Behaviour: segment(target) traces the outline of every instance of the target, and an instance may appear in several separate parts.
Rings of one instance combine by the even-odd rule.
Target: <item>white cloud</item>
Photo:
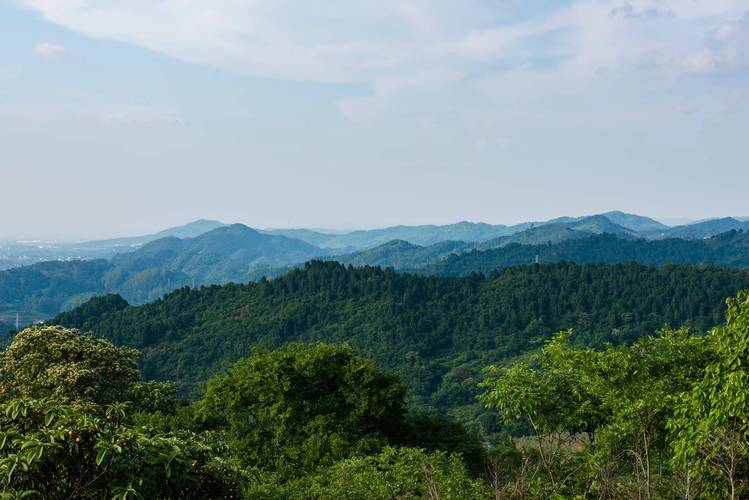
[[[230,0],[133,0],[126,2],[100,0],[16,0],[40,12],[46,19],[89,36],[123,41],[181,59],[243,74],[286,80],[365,84],[369,93],[338,100],[340,113],[358,123],[374,122],[390,115],[418,114],[431,106],[443,114],[453,98],[474,103],[486,98],[498,111],[552,109],[561,105],[593,109],[595,98],[625,94],[636,100],[639,94],[625,86],[633,84],[644,93],[664,88],[684,77],[702,77],[749,68],[749,5],[746,0],[576,0],[551,8],[540,7],[515,18],[503,15],[514,3],[491,7],[483,0]],[[424,93],[432,96],[431,105],[410,110]],[[479,127],[469,136],[482,137],[492,135]]]
[[[548,56],[555,44],[553,40],[544,46],[537,40],[566,31],[574,60],[587,67],[630,65],[667,56],[685,61],[681,71],[709,71],[736,57],[734,48],[729,55],[717,46],[744,44],[745,38],[737,38],[734,24],[749,7],[746,0],[712,0],[703,3],[692,0],[576,0],[567,6],[539,11],[514,22],[501,17],[506,7],[496,7],[488,16],[486,4],[478,0],[310,0],[302,3],[289,0],[211,0],[132,0],[124,3],[107,0],[17,0],[40,12],[49,20],[90,36],[119,40],[155,50],[186,61],[206,64],[245,74],[283,79],[340,82],[368,82],[397,78],[398,73],[421,74],[470,73],[476,65],[521,60],[532,62]],[[64,50],[61,46],[45,43],[34,48],[41,55],[53,55]],[[716,47],[704,47],[706,40]]]
[[[46,42],[42,42],[36,44],[32,49],[35,54],[41,57],[51,57],[59,55],[65,52],[65,47],[61,45]]]

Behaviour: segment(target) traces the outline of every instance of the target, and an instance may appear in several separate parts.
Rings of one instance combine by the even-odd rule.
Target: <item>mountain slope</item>
[[[413,276],[369,267],[348,268],[336,263],[313,262],[278,279],[256,283],[208,287],[197,290],[180,289],[158,301],[138,307],[126,307],[116,298],[98,298],[71,312],[60,315],[50,322],[90,330],[117,343],[141,348],[143,373],[150,378],[175,380],[186,390],[256,349],[276,347],[290,341],[348,342],[361,354],[390,369],[397,370],[414,396],[433,408],[473,403],[472,395],[479,367],[534,349],[559,329],[575,327],[577,341],[594,346],[604,341],[626,342],[664,326],[690,323],[698,332],[721,322],[724,298],[749,285],[749,271],[685,266],[655,268],[636,264],[580,266],[568,263],[512,268],[490,277],[442,278]]]
[[[583,232],[598,234],[606,232],[614,234],[626,234],[633,236],[668,229],[668,227],[650,218],[618,211],[613,211],[605,214],[579,217],[561,217],[547,221],[525,222],[513,225],[494,225],[483,223],[459,222],[454,224],[444,225],[395,226],[377,229],[346,232],[327,233],[308,229],[271,229],[263,231],[269,234],[278,234],[300,239],[314,245],[324,248],[344,249],[361,250],[375,247],[398,239],[414,245],[427,246],[443,241],[481,242],[509,236],[531,229],[547,225],[558,225]],[[538,243],[527,236],[518,238],[518,242]],[[560,241],[565,238],[552,238],[551,241]]]
[[[98,240],[84,242],[74,245],[83,248],[90,248],[111,249],[117,247],[137,247],[156,240],[169,237],[181,238],[192,238],[226,225],[218,221],[201,219],[184,225],[166,229],[152,234],[145,235]]]
[[[419,246],[400,240],[394,240],[377,247],[331,258],[343,264],[358,266],[369,265],[373,266],[390,267],[397,269],[416,269],[434,263],[452,254],[462,252],[472,248],[473,244],[456,241],[446,241],[427,246]]]
[[[597,235],[571,239],[554,244],[528,245],[512,244],[497,248],[448,256],[446,259],[421,269],[422,273],[441,276],[461,276],[476,272],[488,273],[513,266],[533,263],[537,260],[542,263],[566,261],[578,263],[613,263],[636,262],[661,266],[667,264],[692,264],[711,263],[733,267],[749,267],[749,233],[733,231],[709,239],[701,240],[666,239],[662,240],[622,239],[610,234]]]
[[[224,225],[217,221],[200,220],[181,226],[167,229],[154,234],[75,243],[39,242],[0,242],[0,270],[30,265],[39,262],[61,260],[81,260],[108,259],[119,253],[130,252],[151,241],[166,237],[174,237],[183,238],[194,237]]]
[[[120,255],[112,260],[116,268],[106,274],[107,288],[124,294],[128,300],[139,302],[152,300],[177,287],[186,285],[195,286],[232,282],[243,282],[287,270],[289,266],[306,261],[314,257],[325,255],[325,251],[302,241],[277,235],[263,234],[240,223],[215,229],[197,237],[188,239],[166,238],[152,242],[135,252]]]
[[[396,226],[379,229],[355,231],[343,234],[325,234],[307,230],[270,230],[270,234],[280,234],[296,237],[324,248],[334,248],[339,249],[348,247],[360,250],[384,244],[394,240],[401,240],[416,245],[426,246],[443,241],[481,241],[512,233],[513,229],[506,226],[467,222],[463,221],[455,224],[444,225]]]
[[[193,238],[168,237],[153,241],[134,251],[115,256],[112,260],[47,262],[0,272],[0,315],[22,310],[25,315],[35,320],[53,315],[95,294],[111,292],[120,293],[131,302],[140,303],[155,299],[179,287],[224,283],[232,281],[243,282],[286,271],[290,266],[326,254],[322,250],[299,240],[260,233],[246,226],[236,224],[218,228]]]
[[[734,230],[740,230],[749,231],[749,222],[743,222],[731,217],[714,219],[687,225],[677,226],[670,229],[659,234],[658,237],[680,238],[687,239],[697,239],[710,237],[722,233]]]
[[[505,246],[516,243],[526,245],[553,244],[568,240],[588,237],[593,234],[611,234],[623,238],[636,238],[640,235],[634,231],[614,223],[602,215],[591,216],[576,218],[563,217],[550,222],[537,225],[510,235],[478,243],[475,247],[479,249],[487,249]]]
[[[670,227],[651,218],[638,215],[625,213],[620,211],[611,211],[601,214],[600,214],[612,222],[618,225],[633,231],[644,234],[668,230]]]
[[[363,265],[373,265],[436,275],[462,276],[475,272],[489,272],[516,265],[531,264],[538,258],[540,262],[614,263],[633,262],[661,265],[672,263],[698,264],[707,263],[733,267],[749,267],[749,232],[731,231],[707,239],[697,240],[669,239],[661,240],[649,240],[618,236],[606,233],[599,235],[574,230],[564,225],[550,224],[533,228],[508,237],[481,243],[446,242],[423,247],[400,241],[395,241],[367,250],[330,258],[344,264]]]
[[[106,292],[101,276],[113,267],[107,260],[91,260],[89,261],[51,261],[12,269],[0,272],[0,315],[7,318],[14,316],[16,312],[20,313],[22,324],[26,324],[58,314],[63,308],[75,306],[89,299],[92,295]]]
[[[120,255],[113,259],[114,265],[128,272],[138,272],[152,268],[161,268],[169,271],[182,273],[195,282],[201,284],[221,283],[231,281],[246,281],[253,271],[298,263],[326,254],[322,250],[305,242],[282,236],[263,234],[240,223],[212,230],[195,238],[182,239],[166,238],[148,244],[136,252]]]

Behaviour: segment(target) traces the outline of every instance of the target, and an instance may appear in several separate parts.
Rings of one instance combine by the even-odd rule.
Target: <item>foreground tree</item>
[[[673,436],[674,462],[683,472],[684,478],[682,492],[685,498],[714,497],[745,498],[749,493],[749,372],[749,292],[742,292],[736,298],[727,300],[727,320],[725,325],[713,329],[710,334],[716,353],[716,359],[706,367],[704,378],[681,398],[670,426]]]
[[[198,404],[197,411],[207,425],[226,428],[231,445],[237,458],[243,465],[259,467],[293,477],[322,465],[328,465],[354,454],[366,454],[380,449],[390,437],[398,433],[403,421],[403,391],[396,377],[384,373],[369,362],[354,355],[348,346],[290,344],[276,351],[259,353],[238,362],[224,375],[216,376],[208,382],[204,397]]]
[[[81,333],[77,330],[54,326],[41,326],[27,329],[17,334],[10,345],[0,356],[0,397],[7,399],[13,397],[51,398],[63,401],[92,403],[98,405],[106,405],[116,402],[131,401],[140,409],[147,411],[159,410],[170,411],[176,402],[176,390],[173,384],[142,381],[136,362],[139,352],[134,349],[116,346],[106,340],[94,337],[89,333]]]
[[[292,498],[354,500],[362,499],[381,500],[402,499],[481,500],[490,498],[488,487],[482,482],[471,478],[459,454],[440,452],[429,453],[422,449],[385,447],[379,454],[346,459],[300,479],[283,484],[266,484],[250,491],[250,497],[278,500]]]
[[[172,410],[174,405],[174,388],[171,384],[143,383],[135,363],[137,351],[115,346],[108,342],[77,331],[58,327],[38,327],[21,331],[0,357],[0,489],[0,498],[230,498],[239,496],[238,470],[226,464],[217,454],[220,443],[207,445],[202,437],[190,432],[158,432],[146,427],[132,425],[128,411]]]
[[[634,497],[647,499],[671,494],[673,488],[669,466],[670,452],[666,425],[682,392],[688,390],[702,377],[704,368],[715,356],[710,339],[689,336],[687,330],[666,330],[654,337],[644,338],[630,346],[609,346],[603,350],[571,347],[568,342],[571,332],[563,332],[545,346],[531,363],[520,363],[507,368],[489,368],[484,386],[486,390],[482,398],[488,406],[498,409],[507,422],[523,419],[533,431],[525,449],[528,478],[521,478],[528,493],[538,496],[569,495],[584,491],[606,498]]]
[[[0,488],[9,499],[19,496],[50,499],[69,498],[238,498],[240,488],[236,471],[214,456],[214,448],[201,443],[189,434],[161,434],[126,425],[123,404],[110,405],[102,416],[90,412],[84,406],[51,400],[15,399],[0,404]]]

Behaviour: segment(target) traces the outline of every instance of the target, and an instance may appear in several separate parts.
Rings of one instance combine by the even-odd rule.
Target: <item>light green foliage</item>
[[[158,434],[143,428],[133,428],[125,424],[123,404],[115,404],[105,408],[105,416],[89,411],[91,405],[70,404],[50,400],[14,399],[0,405],[0,488],[8,498],[21,497],[52,499],[57,498],[238,498],[240,486],[234,470],[215,457],[211,447],[199,443],[187,434]]]
[[[3,400],[0,404],[0,488],[4,493],[2,498],[192,498],[218,496],[229,498],[239,494],[240,486],[236,479],[237,473],[217,457],[215,447],[207,445],[201,437],[185,432],[157,432],[146,427],[133,427],[125,410],[170,412],[174,411],[176,390],[174,384],[142,382],[135,362],[138,352],[63,327],[37,327],[20,332],[0,358],[0,390]]]
[[[507,421],[525,419],[533,430],[530,453],[542,478],[534,486],[536,495],[569,494],[582,489],[606,497],[632,496],[651,498],[660,494],[667,495],[672,486],[667,466],[669,458],[666,423],[672,414],[676,399],[702,377],[702,370],[714,357],[710,338],[688,336],[688,331],[664,329],[657,336],[642,339],[631,346],[609,346],[603,350],[570,347],[568,342],[571,332],[560,333],[529,363],[520,363],[507,368],[489,368],[483,386],[487,390],[481,398],[488,406],[499,409]]]
[[[470,477],[459,455],[440,452],[429,453],[421,449],[385,447],[378,455],[349,458],[301,479],[282,485],[267,485],[249,493],[251,497],[274,499],[301,498],[325,500],[355,500],[364,499],[379,500],[402,499],[478,500],[490,498],[488,487],[483,483]]]
[[[68,401],[87,402],[103,405],[130,400],[138,410],[173,412],[177,391],[173,383],[142,382],[136,362],[139,352],[134,349],[116,346],[106,340],[95,338],[91,334],[56,326],[42,326],[27,329],[16,335],[9,347],[0,355],[0,395],[6,398],[15,397],[50,398]]]
[[[3,352],[0,368],[2,376],[2,391],[6,396],[35,397],[49,397],[73,401],[88,401],[100,404],[106,404],[127,399],[126,394],[140,379],[136,361],[138,350],[115,346],[106,340],[94,338],[91,334],[81,334],[76,330],[51,326],[29,328],[19,333],[8,348]]]
[[[685,494],[693,498],[700,494],[737,498],[749,495],[749,399],[749,309],[749,292],[742,292],[736,298],[728,300],[727,320],[725,325],[713,329],[710,335],[718,357],[706,367],[704,378],[682,397],[670,426],[674,437],[675,463],[683,469],[686,480],[684,487]]]
[[[292,476],[355,454],[376,451],[400,428],[403,414],[403,391],[396,377],[383,373],[366,360],[356,357],[348,346],[290,344],[276,351],[259,353],[238,362],[224,375],[209,380],[203,401],[198,402],[198,411],[206,422],[226,426],[237,458],[245,465],[258,467]]]

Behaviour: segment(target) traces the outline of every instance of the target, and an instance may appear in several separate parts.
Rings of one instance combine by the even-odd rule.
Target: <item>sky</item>
[[[0,237],[90,238],[145,233],[204,217],[265,227],[371,228],[398,224],[450,223],[462,220],[505,223],[620,210],[669,219],[749,215],[749,0],[143,0],[0,0]]]

